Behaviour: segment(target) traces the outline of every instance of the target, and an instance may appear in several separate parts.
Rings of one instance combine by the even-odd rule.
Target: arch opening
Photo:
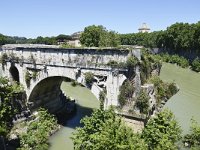
[[[9,70],[11,76],[13,81],[17,81],[15,82],[20,83],[19,74],[19,72],[17,68],[13,65],[12,64]]]
[[[76,97],[70,96],[70,94],[68,92],[72,93],[71,92],[75,93],[77,92],[81,93],[83,91],[72,91],[74,84],[73,86],[74,81],[77,85],[82,87],[82,86],[86,87],[83,85],[81,85],[74,80],[67,77],[59,76],[51,76],[53,77],[48,77],[42,80],[35,86],[31,92],[30,96],[28,97],[28,101],[29,107],[31,111],[34,111],[41,107],[45,108],[46,109],[51,113],[57,116],[59,116],[64,112],[66,114],[72,113],[70,112],[77,109],[75,109],[76,106],[75,101]],[[69,90],[64,92],[61,85],[64,82],[68,82],[68,86],[70,82],[71,87],[72,86]],[[89,92],[96,98],[94,94],[90,90]],[[83,98],[84,99],[89,98],[87,97]]]

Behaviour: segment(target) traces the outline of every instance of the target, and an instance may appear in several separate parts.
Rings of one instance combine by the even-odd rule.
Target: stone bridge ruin
[[[26,94],[27,104],[31,104],[31,109],[37,108],[43,106],[49,109],[51,113],[58,111],[62,106],[61,96],[64,96],[60,88],[62,81],[66,78],[72,79],[81,84],[89,88],[94,95],[99,99],[99,94],[101,90],[106,90],[106,97],[104,103],[104,108],[106,109],[111,105],[118,106],[118,101],[119,89],[122,84],[126,80],[127,76],[128,69],[123,67],[115,66],[109,66],[108,64],[111,62],[117,62],[120,64],[125,64],[129,56],[134,55],[140,60],[140,50],[138,49],[129,50],[107,49],[99,49],[91,48],[77,49],[73,48],[67,49],[63,49],[56,46],[28,44],[24,45],[15,45],[10,44],[2,46],[1,50],[1,54],[5,61],[2,65],[3,71],[3,76],[6,76],[13,80],[18,82],[24,86]],[[135,76],[136,91],[140,89],[141,86],[140,79],[139,67],[136,67],[136,78]],[[94,80],[90,86],[86,85],[85,76],[87,72],[91,72],[94,76]]]

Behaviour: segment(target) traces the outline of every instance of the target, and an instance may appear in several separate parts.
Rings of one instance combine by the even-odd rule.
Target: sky
[[[200,21],[200,0],[70,0],[72,1],[66,0],[0,0],[0,33],[5,35],[26,37],[29,38],[34,38],[38,36],[56,36],[60,34],[65,34],[69,35],[78,31],[83,31],[86,26],[93,25],[102,25],[109,30],[113,30],[119,33],[133,33],[138,32],[138,28],[145,22],[151,29],[151,31],[165,30],[169,26],[177,22],[194,23]]]

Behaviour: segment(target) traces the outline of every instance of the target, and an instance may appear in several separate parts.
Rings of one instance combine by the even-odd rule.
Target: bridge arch
[[[69,80],[73,81],[73,79],[63,76],[51,76],[43,79],[38,82],[37,83],[32,90],[28,98],[28,103],[30,106],[31,110],[34,110],[40,107],[43,107],[49,110],[49,112],[54,113],[56,113],[60,111],[63,107],[65,101],[63,101],[63,99],[66,100],[66,98],[65,93],[62,92],[61,87],[62,82],[66,80],[66,79]],[[84,84],[83,86],[85,86]]]
[[[14,64],[11,64],[11,66],[9,70],[10,75],[13,81],[15,81],[19,83],[20,83],[19,72],[17,68]]]

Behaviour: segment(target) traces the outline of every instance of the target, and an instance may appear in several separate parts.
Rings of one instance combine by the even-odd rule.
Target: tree
[[[102,25],[98,25],[98,26],[93,25],[91,26],[85,27],[84,31],[81,35],[80,40],[81,44],[88,47],[114,47],[118,46],[120,42],[119,35],[113,31],[109,31],[104,27]]]
[[[43,150],[47,150],[48,148],[48,138],[51,132],[57,128],[57,122],[55,118],[47,112],[48,111],[44,109],[40,109],[38,112],[38,115],[36,119],[37,120],[31,121],[27,128],[27,131],[21,135],[20,136],[20,146],[19,150],[28,150],[32,149]]]
[[[76,150],[80,150],[84,149],[89,150],[104,150],[102,149],[109,150],[136,150],[134,149],[141,150],[146,150],[147,146],[138,134],[134,134],[131,128],[125,126],[125,125],[122,120],[122,119],[117,116],[116,115],[113,109],[110,109],[106,111],[101,110],[97,110],[93,112],[91,117],[86,117],[80,121],[85,125],[81,128],[77,128],[73,135],[72,139],[74,144],[74,149]]]
[[[58,42],[66,42],[68,40],[72,40],[72,37],[68,35],[61,34],[59,35],[55,38],[57,41]]]
[[[186,144],[188,144],[188,148],[189,147],[192,149],[200,149],[200,125],[198,125],[198,124],[194,119],[190,120],[192,121],[192,124],[190,128],[190,133],[184,136],[183,142]]]
[[[142,139],[143,137],[146,143],[147,143],[150,150],[173,150],[178,149],[176,145],[176,141],[177,142],[180,140],[181,136],[181,131],[180,127],[177,122],[172,112],[166,109],[165,109],[156,116],[155,117],[150,119],[143,131],[142,134]]]
[[[85,27],[84,31],[81,35],[80,40],[81,44],[82,44],[88,47],[99,47],[99,43],[101,34],[104,32],[105,32],[105,30],[103,26],[97,26],[93,25],[91,26]]]
[[[105,31],[101,33],[99,42],[99,46],[102,47],[116,47],[120,44],[119,35],[114,31],[109,31],[105,30]]]
[[[8,133],[12,125],[12,121],[15,114],[18,110],[17,107],[13,107],[15,106],[14,103],[15,103],[14,98],[17,94],[23,91],[23,88],[19,85],[16,83],[11,84],[7,78],[1,77],[0,78],[0,135],[6,136]]]
[[[6,37],[2,34],[0,34],[0,46],[5,44],[6,42]]]
[[[137,98],[136,103],[136,107],[140,109],[140,113],[147,114],[148,114],[149,110],[149,100],[150,98],[145,91],[141,90],[138,97]]]
[[[124,82],[120,88],[120,92],[118,96],[119,103],[121,107],[125,105],[126,103],[127,102],[132,100],[132,97],[135,89],[133,83],[132,85],[131,81],[128,80],[124,81]]]

